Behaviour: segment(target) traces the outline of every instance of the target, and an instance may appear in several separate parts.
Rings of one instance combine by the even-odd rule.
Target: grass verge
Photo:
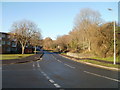
[[[0,54],[0,59],[3,60],[8,60],[15,59],[19,59],[33,55],[35,54]]]
[[[105,66],[109,67],[120,68],[120,65],[117,65],[106,63],[101,62],[92,60],[82,60],[82,62],[88,62],[94,64]]]
[[[93,57],[93,59],[97,59],[100,60],[113,62],[114,61],[114,57],[101,58],[97,57]],[[117,58],[116,56],[116,62],[119,62],[120,64],[120,59],[119,61],[120,57],[119,55]]]
[[[85,62],[86,62],[99,65],[110,67],[116,68],[120,68],[120,65],[117,65],[106,63],[93,60],[80,60],[80,61]],[[95,57],[91,58],[93,59],[97,59],[103,61],[108,61],[113,62],[114,58],[112,57],[103,58]],[[116,62],[120,62],[119,57],[120,59],[119,55],[116,59]],[[66,55],[66,53],[62,53],[60,54]],[[77,60],[78,61],[79,63],[79,60]]]

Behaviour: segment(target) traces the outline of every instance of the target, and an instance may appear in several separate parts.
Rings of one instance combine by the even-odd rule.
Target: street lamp
[[[115,21],[113,21],[114,31],[114,64],[116,64],[116,40],[115,42],[116,38],[115,35],[116,37],[115,32]],[[110,11],[112,11],[112,9],[110,8],[107,9]]]

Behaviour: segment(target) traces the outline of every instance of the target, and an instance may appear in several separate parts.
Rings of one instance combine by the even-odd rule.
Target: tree
[[[64,35],[62,36],[58,36],[56,41],[58,48],[59,46],[60,51],[66,51],[68,49],[69,45],[69,39],[70,41],[69,36],[70,35]]]
[[[22,54],[24,54],[24,50],[26,45],[30,40],[31,38],[38,29],[37,25],[31,21],[27,20],[23,20],[15,22],[14,22],[11,29],[11,34],[12,38],[16,39],[18,43],[19,42],[21,44],[22,50]]]
[[[41,39],[42,39],[40,31],[37,31],[33,33],[30,39],[30,44],[35,47],[34,53],[36,54],[36,47],[41,45],[42,41],[41,43]]]
[[[83,8],[85,9],[82,9],[78,15],[77,14],[75,21],[76,19],[74,28],[79,31],[80,34],[82,31],[82,35],[78,35],[82,38],[83,38],[82,42],[83,40],[83,43],[88,43],[85,45],[88,45],[88,50],[91,51],[91,41],[93,36],[92,32],[93,34],[93,30],[94,32],[96,28],[101,24],[102,20],[100,17],[100,13],[91,9],[87,8]]]
[[[51,48],[52,50],[51,46],[53,42],[53,41],[50,37],[46,37],[43,41],[43,45],[44,49],[50,50]]]

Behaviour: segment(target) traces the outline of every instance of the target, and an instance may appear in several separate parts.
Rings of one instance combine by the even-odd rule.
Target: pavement
[[[17,64],[3,65],[2,68],[2,88],[59,88],[62,90],[62,89],[71,88],[70,90],[72,90],[76,88],[118,88],[120,80],[120,79],[118,76],[118,72],[95,67],[87,65],[70,60],[61,56],[57,54],[44,51],[44,55],[43,56],[40,60],[27,63]]]
[[[2,65],[9,64],[14,64],[21,63],[25,63],[29,62],[36,61],[42,57],[43,55],[43,53],[40,53],[30,56],[19,59],[15,59],[7,60],[0,60],[2,61]]]

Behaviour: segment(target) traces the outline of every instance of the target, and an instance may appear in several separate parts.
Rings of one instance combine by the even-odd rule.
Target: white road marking
[[[43,73],[44,76],[47,76],[47,74]]]
[[[47,76],[46,77],[47,79],[51,79]]]
[[[33,67],[35,67],[34,63],[33,62]]]
[[[45,72],[41,71],[42,74]]]
[[[57,84],[54,84],[55,87],[60,88],[61,86]]]
[[[55,58],[56,57],[52,55],[54,59],[58,61],[59,62],[61,62],[59,59]]]
[[[58,60],[56,61],[60,62],[62,61]]]
[[[39,63],[37,61],[37,67],[40,67]]]
[[[104,76],[97,74],[86,71],[83,72],[93,75],[104,78],[111,80],[118,82],[120,82],[120,80],[115,79],[105,76]]]
[[[76,68],[67,64],[63,64],[71,68]]]
[[[48,77],[46,73],[44,73],[41,69],[41,73],[46,77],[47,80],[48,78],[49,82],[51,82],[56,88],[60,88],[61,86],[55,83],[56,82],[51,79],[49,78],[51,77]]]
[[[54,83],[54,81],[52,79],[48,80],[52,83]]]

